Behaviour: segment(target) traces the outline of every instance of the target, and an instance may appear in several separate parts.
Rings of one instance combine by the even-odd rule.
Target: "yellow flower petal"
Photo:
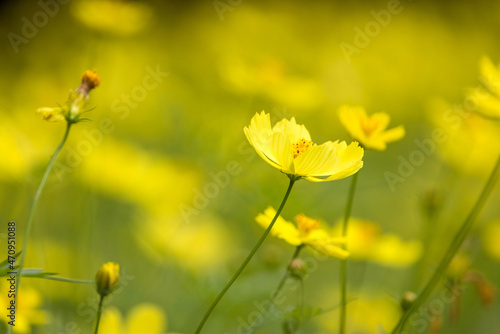
[[[270,156],[270,160],[274,158],[281,167],[282,172],[289,174],[295,174],[293,162],[293,155],[292,146],[289,139],[285,134],[279,133],[275,133],[268,139],[272,142],[268,145],[269,151],[266,148],[264,151],[265,154]]]
[[[250,143],[255,149],[258,154],[267,162],[276,168],[281,169],[281,168],[277,161],[269,158],[264,152],[269,142],[269,138],[273,133],[271,129],[270,116],[263,111],[259,114],[257,113],[252,119],[249,127],[244,127],[244,132],[247,138]]]
[[[376,125],[376,127],[375,131],[378,132],[383,132],[388,127],[390,120],[390,116],[386,113],[382,112],[379,112],[372,114],[370,118],[373,120]]]
[[[320,175],[324,175],[323,172],[333,166],[338,158],[335,151],[332,146],[330,141],[321,145],[312,147],[303,153],[294,160],[295,170],[295,174],[302,176],[313,175],[315,176]]]
[[[383,142],[387,143],[396,141],[404,137],[405,135],[405,131],[404,126],[401,125],[399,126],[386,131],[382,134],[381,133],[380,138]]]
[[[331,165],[329,170],[323,170],[321,175],[307,176],[306,179],[313,182],[322,182],[341,179],[352,175],[362,168],[363,164],[362,158],[364,154],[363,148],[356,142],[352,142],[348,147],[344,141],[340,143],[332,143],[338,157],[335,164]],[[325,176],[329,175],[325,178],[320,178],[315,176]]]
[[[298,125],[294,117],[290,120],[284,119],[278,122],[273,128],[273,132],[279,132],[284,134],[288,136],[291,142],[295,142],[303,138],[307,140],[311,140],[311,137],[308,131],[304,125]]]
[[[349,256],[349,252],[328,241],[324,239],[320,239],[316,240],[311,240],[309,244],[313,249],[320,253],[333,257],[341,259],[345,259]]]
[[[280,216],[279,216],[276,221],[270,233],[272,235],[285,240],[287,242],[292,245],[298,246],[302,243],[299,232],[295,225],[287,221]],[[276,214],[276,210],[272,207],[268,207],[264,212],[264,214],[260,214],[256,217],[256,221],[264,228],[267,229],[273,218]]]

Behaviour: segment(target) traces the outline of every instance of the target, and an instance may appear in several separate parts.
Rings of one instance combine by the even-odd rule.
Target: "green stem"
[[[69,283],[80,284],[85,284],[90,285],[95,283],[95,280],[87,280],[75,279],[58,276],[40,276],[32,275],[34,276],[27,275],[23,275],[23,277],[39,278],[42,279],[57,281]]]
[[[218,303],[236,280],[245,268],[262,244],[270,232],[281,212],[287,200],[292,188],[294,184],[297,179],[293,177],[290,177],[290,182],[288,188],[284,197],[274,217],[268,227],[263,234],[251,251],[240,267],[223,289],[219,294],[215,300],[206,312],[195,332],[195,334],[199,334],[210,315]]]
[[[339,327],[339,334],[346,334],[346,317],[347,295],[347,259],[341,259],[340,262],[340,295],[341,303]],[[353,175],[346,205],[344,214],[344,218],[342,228],[342,237],[345,238],[347,237],[348,225],[351,213],[355,191],[359,172]],[[342,249],[347,250],[345,243]]]
[[[102,307],[104,298],[101,294],[99,301],[99,303],[96,318],[96,324],[94,332],[94,334],[98,334],[98,331],[101,317],[102,311]]]
[[[18,269],[16,285],[16,293],[14,297],[14,305],[16,305],[22,275],[21,274],[23,269],[26,256],[27,250],[32,224],[33,219],[39,200],[47,182],[51,171],[54,164],[58,156],[68,137],[72,123],[68,122],[64,136],[62,140],[56,149],[50,160],[33,200],[30,210],[27,222],[26,229],[24,237],[24,242],[19,262]],[[12,333],[12,326],[9,326],[8,333]]]
[[[304,245],[300,245],[298,246],[297,246],[291,259],[283,276],[273,294],[272,293],[271,302],[274,304],[275,299],[282,289],[286,280],[289,276],[290,272],[290,266],[291,262],[297,258],[299,257],[300,252]],[[262,323],[261,321],[255,320],[251,325],[247,331],[244,333],[247,334],[252,333],[254,329],[258,327],[258,325],[261,325]]]
[[[420,308],[433,291],[445,273],[450,263],[467,236],[473,224],[486,202],[494,187],[496,181],[500,172],[500,156],[499,156],[495,166],[477,201],[469,214],[454,237],[448,249],[434,273],[427,284],[409,309],[403,315],[391,333],[393,334],[397,334],[401,332],[410,316]]]
[[[297,246],[293,255],[282,278],[279,283],[273,294],[271,300],[272,298],[273,302],[276,297],[280,292],[284,285],[284,284],[290,273],[290,264],[299,256],[300,252],[304,245],[303,244],[298,246]]]

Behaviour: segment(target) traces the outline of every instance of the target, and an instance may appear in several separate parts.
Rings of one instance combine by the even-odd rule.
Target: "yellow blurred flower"
[[[314,144],[308,131],[304,125],[298,125],[293,117],[291,120],[284,119],[271,128],[270,115],[263,111],[253,117],[249,126],[244,128],[247,139],[261,157],[272,166],[292,177],[303,178],[313,182],[321,182],[341,179],[356,173],[363,165],[362,159],[364,151],[355,141],[348,146],[345,142],[333,142],[329,141],[321,145]]]
[[[15,320],[15,325],[13,328],[13,333],[31,333],[31,327],[34,325],[41,325],[50,322],[50,314],[46,311],[40,310],[43,300],[41,294],[35,289],[31,287],[21,286],[21,292],[17,300],[17,304]],[[8,296],[9,286],[3,276],[0,286],[0,308],[6,312],[0,318],[2,323],[6,323],[11,320],[6,316],[8,307],[11,299]]]
[[[100,31],[125,36],[137,33],[144,29],[151,21],[153,12],[150,7],[146,4],[135,1],[109,0],[81,0],[75,2],[72,7],[74,16],[82,23],[88,27]]]
[[[381,230],[379,225],[367,220],[351,218],[349,222],[349,227],[346,242],[351,259],[372,261],[385,266],[394,267],[401,267],[410,265],[414,263],[420,258],[422,251],[422,244],[418,241],[402,241],[399,236],[392,234],[382,234]],[[341,235],[342,222],[339,222],[333,229],[335,235]]]
[[[483,178],[490,174],[495,161],[493,157],[497,155],[500,150],[500,131],[497,122],[492,122],[477,114],[466,110],[463,106],[457,105],[452,105],[445,100],[435,99],[429,102],[428,114],[433,124],[434,128],[433,133],[439,133],[439,136],[434,139],[435,146],[443,158],[458,171],[474,175]]]
[[[464,252],[459,252],[454,256],[447,269],[447,275],[453,277],[458,277],[462,278],[469,270],[472,264],[472,260],[469,255]]]
[[[221,268],[225,267],[234,254],[226,251],[233,248],[235,242],[235,237],[227,229],[228,223],[210,215],[203,214],[196,217],[191,224],[186,224],[181,215],[152,216],[147,219],[141,218],[137,223],[137,231],[135,235],[145,252],[155,260],[161,263],[166,262],[170,263],[174,260],[180,265],[196,273],[218,272]],[[186,247],[186,245],[196,245],[196,247]]]
[[[99,294],[104,297],[108,295],[115,290],[118,284],[119,280],[119,264],[112,262],[107,262],[101,266],[96,275],[95,279],[96,285],[96,289]]]
[[[381,112],[375,113],[370,116],[369,117],[363,107],[349,106],[344,105],[339,108],[339,117],[341,122],[348,132],[354,139],[359,141],[365,148],[369,148],[377,150],[385,150],[387,143],[396,141],[405,136],[405,128],[401,125],[386,131],[391,118],[387,113]]]
[[[482,238],[484,248],[488,254],[500,262],[500,219],[496,219],[498,220],[493,221],[486,225],[483,231]]]
[[[388,333],[394,326],[401,315],[401,311],[398,303],[386,296],[380,295],[375,295],[364,293],[356,293],[356,298],[347,305],[348,309],[347,314],[347,323],[348,333],[363,334],[373,334]],[[323,316],[319,316],[318,320],[323,329],[328,332],[335,333],[338,331],[338,323],[331,319],[337,319],[336,315],[328,313]],[[338,293],[337,290],[321,291],[325,305],[333,304],[330,297]]]
[[[113,307],[107,308],[103,312],[99,328],[99,333],[112,334],[141,334],[145,333],[150,334],[164,334],[167,327],[167,318],[164,311],[158,307],[154,305],[146,303],[141,303],[130,310],[130,311],[125,321],[119,310]]]
[[[413,264],[420,258],[422,251],[422,246],[420,242],[415,240],[413,241],[404,241],[398,236],[394,234],[383,234],[378,240],[373,249],[373,252],[370,257],[370,260],[386,266],[399,267],[407,266]]]
[[[240,55],[235,55],[232,53],[227,53],[220,61],[219,72],[221,77],[226,83],[227,89],[240,93],[252,95],[260,95],[275,102],[278,105],[292,105],[296,108],[307,110],[318,109],[323,102],[325,97],[323,89],[316,79],[295,75],[288,73],[285,62],[274,58],[267,58],[257,61],[246,60]]]
[[[193,203],[193,189],[200,187],[201,179],[200,173],[189,163],[172,159],[157,151],[145,150],[140,147],[107,136],[105,140],[96,141],[96,146],[89,155],[80,154],[77,150],[68,150],[65,162],[68,167],[79,167],[77,175],[82,183],[91,186],[96,190],[108,195],[137,204],[151,212],[161,215],[179,213],[179,206],[183,203]],[[88,140],[82,133],[75,133],[75,140]],[[60,176],[66,176],[63,169]],[[175,194],[170,189],[176,189]]]
[[[275,236],[284,240],[293,246],[308,245],[317,251],[323,254],[342,259],[347,257],[350,253],[337,246],[342,243],[343,238],[335,238],[331,237],[326,228],[322,227],[319,221],[308,217],[303,214],[301,214],[296,217],[297,227],[292,223],[287,221],[280,216],[277,219],[273,228],[270,233]],[[256,220],[263,228],[267,228],[276,214],[276,210],[269,206],[265,211],[257,216]]]
[[[479,66],[481,78],[481,82],[484,87],[485,88],[479,87],[475,89],[470,89],[468,93],[468,98],[476,104],[479,113],[487,117],[500,119],[500,66],[495,66],[491,60],[486,56],[484,56],[480,59]]]

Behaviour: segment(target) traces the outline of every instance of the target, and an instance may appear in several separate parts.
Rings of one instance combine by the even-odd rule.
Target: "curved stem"
[[[55,162],[58,156],[68,137],[72,123],[68,122],[65,133],[62,140],[54,152],[51,158],[43,176],[33,200],[30,210],[27,222],[26,229],[24,236],[24,241],[18,267],[17,275],[16,288],[16,292],[14,298],[14,305],[16,305],[22,275],[22,271],[24,266],[27,250],[34,214],[38,205],[39,200],[42,193],[48,180],[50,173]],[[12,326],[9,326],[8,333],[11,333],[12,330]]]
[[[500,172],[500,156],[499,156],[495,166],[477,201],[469,214],[454,237],[448,249],[431,278],[408,311],[403,314],[403,315],[391,333],[396,334],[401,332],[410,316],[420,308],[425,301],[432,293],[436,286],[440,281],[442,277],[445,273],[450,263],[467,236],[474,222],[477,218],[485,203],[493,189]]]
[[[94,334],[98,334],[98,331],[101,317],[102,311],[102,307],[104,298],[101,294],[99,301],[99,303],[96,318],[96,324],[94,332]]]
[[[340,259],[340,297],[341,303],[339,327],[339,334],[346,334],[346,316],[347,294],[347,259]],[[347,237],[348,224],[351,213],[354,196],[355,191],[359,172],[354,174],[352,179],[347,201],[344,214],[344,218],[342,228],[342,237],[345,238]],[[347,250],[346,244],[343,244],[342,248]]]
[[[268,227],[263,234],[251,251],[240,267],[216,298],[209,308],[206,312],[195,332],[195,334],[199,334],[207,320],[218,303],[236,280],[245,268],[262,244],[270,232],[281,212],[287,200],[296,179],[290,176],[290,182],[288,188],[284,197],[274,217]]]
[[[300,252],[304,245],[303,244],[298,246],[297,246],[295,251],[291,259],[283,276],[273,294],[271,298],[273,301],[280,292],[283,287],[286,280],[289,276],[290,272],[290,264],[299,256]]]

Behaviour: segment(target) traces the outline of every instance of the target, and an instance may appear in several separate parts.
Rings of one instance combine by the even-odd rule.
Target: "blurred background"
[[[481,85],[478,59],[487,54],[495,64],[500,63],[500,3],[495,1],[399,1],[198,1],[151,1],[45,0],[1,2],[0,91],[0,216],[3,222],[17,221],[20,248],[30,205],[49,159],[64,132],[64,124],[43,122],[34,110],[64,104],[71,89],[77,89],[83,71],[96,68],[103,82],[91,95],[89,117],[93,122],[75,125],[43,195],[35,217],[26,265],[73,278],[92,279],[101,264],[110,260],[121,264],[123,285],[106,306],[107,333],[135,333],[132,324],[140,319],[145,326],[160,318],[164,324],[136,333],[192,333],[211,302],[229,279],[263,231],[254,218],[269,205],[278,207],[288,182],[286,177],[260,159],[245,139],[243,129],[257,111],[267,110],[273,122],[293,116],[307,126],[316,144],[329,140],[351,140],[339,123],[337,111],[342,104],[361,105],[370,113],[384,111],[392,116],[390,127],[404,124],[407,136],[382,152],[366,151],[354,203],[351,246],[358,245],[349,264],[348,333],[379,333],[380,326],[390,332],[400,315],[399,301],[406,290],[419,291],[445,251],[447,245],[473,205],[500,151],[499,125],[463,110],[468,105],[467,90]],[[307,249],[302,256],[310,266],[302,285],[291,281],[282,301],[270,307],[269,296],[279,281],[295,248],[271,236],[211,316],[204,333],[243,333],[256,321],[255,333],[337,333],[339,260],[320,258]],[[420,333],[492,333],[500,330],[500,303],[493,292],[499,284],[500,192],[497,187],[448,275],[455,290],[452,300],[441,297],[451,283],[436,290],[433,311],[420,314],[415,329]],[[81,333],[92,331],[97,298],[92,286],[24,278],[18,307],[25,309],[19,333]],[[318,184],[302,181],[296,185],[282,216],[291,221],[299,212],[325,221],[337,235],[350,183],[349,179]],[[447,139],[437,142],[431,135],[440,128]],[[282,330],[299,319],[299,332]],[[4,223],[0,239],[4,251],[7,228]],[[2,292],[0,304],[8,301]],[[298,313],[298,304],[308,308]],[[6,327],[2,316],[0,332]]]

